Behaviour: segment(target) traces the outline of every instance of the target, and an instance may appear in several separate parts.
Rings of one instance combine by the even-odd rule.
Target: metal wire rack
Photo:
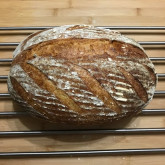
[[[0,158],[5,158],[22,157],[26,158],[35,157],[54,157],[65,156],[63,157],[72,156],[96,156],[101,155],[99,156],[108,155],[127,155],[150,154],[165,154],[165,148],[142,148],[140,149],[122,149],[100,150],[90,150],[68,151],[50,151],[46,152],[42,151],[40,152],[0,152]],[[95,130],[75,130],[67,131],[63,130],[53,131],[52,130],[42,131],[0,131],[0,137],[4,137],[31,136],[43,136],[47,135],[76,134],[115,134],[113,135],[120,134],[125,134],[129,135],[136,134],[165,134],[165,128],[130,128],[122,129],[117,129]],[[126,30],[148,30],[146,31],[153,30],[164,30],[165,32],[165,27],[161,26],[147,26],[149,27],[141,26],[104,26],[103,28],[109,29]],[[46,26],[44,27],[0,27],[0,31],[12,31],[17,30],[15,31],[34,30],[42,30],[53,26]],[[0,112],[0,118],[7,117],[13,117],[28,116],[29,114],[24,111],[16,111],[12,112]],[[165,115],[165,109],[145,109],[138,115]],[[153,46],[158,45],[165,45],[165,41],[141,41],[140,44]],[[20,43],[14,42],[1,42],[0,47],[16,46]],[[165,57],[152,57],[150,61],[157,62],[165,62]],[[0,60],[0,65],[6,63],[12,63],[12,58],[4,58]],[[154,95],[156,97],[165,97],[165,91],[156,91]],[[0,99],[10,98],[10,93],[0,93]],[[0,75],[0,81],[7,81],[7,75]],[[158,79],[165,79],[165,73],[158,74]],[[164,49],[165,51],[165,46]]]

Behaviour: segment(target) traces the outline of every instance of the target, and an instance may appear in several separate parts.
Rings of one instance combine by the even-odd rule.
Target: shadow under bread
[[[75,142],[94,141],[107,136],[113,136],[115,135],[111,133],[107,133],[95,132],[91,133],[93,129],[94,130],[97,130],[114,129],[127,127],[127,126],[131,121],[131,123],[137,118],[132,118],[132,116],[119,120],[121,121],[116,121],[112,123],[105,122],[104,125],[100,125],[90,126],[91,125],[86,126],[68,125],[65,124],[51,123],[45,120],[40,117],[27,112],[26,108],[19,105],[17,102],[13,101],[13,105],[14,111],[25,112],[25,114],[18,116],[18,118],[19,122],[15,122],[15,125],[18,129],[19,130],[20,126],[20,122],[22,123],[25,129],[26,127],[26,130],[33,131],[56,131],[58,132],[53,134],[33,135],[22,135],[22,137],[45,137],[61,141],[70,142]],[[39,145],[43,145],[40,143],[39,141]],[[20,131],[24,131],[25,130],[20,130]],[[68,132],[71,131],[70,133]]]

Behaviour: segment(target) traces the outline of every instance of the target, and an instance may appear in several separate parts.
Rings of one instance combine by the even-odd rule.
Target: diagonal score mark
[[[10,77],[11,81],[12,84],[14,89],[18,94],[20,96],[21,96],[22,99],[25,100],[25,101],[39,112],[42,114],[47,114],[49,117],[49,113],[47,111],[43,112],[37,104],[35,104],[32,98],[33,97],[31,93],[26,92],[25,90],[14,77]],[[40,116],[36,115],[39,117],[42,117]]]
[[[69,96],[62,90],[57,87],[52,81],[53,80],[49,80],[48,77],[33,65],[31,64],[23,63],[25,64],[21,64],[22,69],[29,75],[37,85],[46,90],[55,96],[61,103],[65,105],[70,109],[76,112],[82,112],[82,109],[75,103],[73,99]]]
[[[99,99],[103,101],[105,105],[111,109],[113,111],[119,114],[120,112],[121,114],[121,110],[119,106],[118,105],[111,96],[100,84],[92,75],[91,77],[91,74],[84,68],[74,64],[72,64],[73,69],[78,73],[79,77],[83,80],[85,84],[93,94],[97,96]]]
[[[121,73],[122,73],[125,78],[130,84],[137,94],[141,100],[142,100],[146,103],[148,101],[148,97],[147,93],[145,89],[138,79],[135,78],[132,74],[128,72],[123,68],[118,66],[117,68],[118,68]]]

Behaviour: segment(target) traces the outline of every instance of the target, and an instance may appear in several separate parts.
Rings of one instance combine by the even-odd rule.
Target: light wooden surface
[[[99,26],[109,25],[110,26],[118,25],[141,26],[165,26],[165,1],[163,0],[112,0],[31,0],[0,0],[0,27],[13,26],[54,26],[66,24],[91,24]],[[0,138],[0,152],[38,151],[52,151],[75,150],[115,149],[138,148],[165,148],[165,134],[160,134],[158,135],[92,135],[76,135],[33,137]],[[164,165],[165,159],[164,155],[155,155],[135,156],[115,156],[79,157],[61,158],[9,159],[0,159],[0,165],[31,165],[35,164],[46,165],[51,165],[55,164],[66,165],[70,164],[75,165],[101,165],[111,164],[118,165],[137,165],[141,164],[150,165]],[[0,131],[34,130],[49,129],[54,129],[50,124],[45,124],[32,118],[26,117],[20,118],[0,118]],[[156,128],[165,127],[165,117],[160,115],[161,116],[136,116],[125,128]],[[127,35],[139,41],[165,41],[165,32],[161,31],[159,33],[151,32],[143,33],[139,34],[136,30],[132,33],[121,30]],[[25,38],[30,32],[0,32],[0,42],[18,42]],[[14,109],[12,101],[9,99],[0,99],[0,112],[9,111],[20,110],[20,108]],[[165,47],[153,48],[146,48],[147,54],[151,57],[165,57]],[[165,97],[160,98],[154,98],[150,104],[145,108],[165,108]],[[1,47],[0,50],[0,58],[11,58],[13,49],[5,49]],[[0,75],[7,75],[11,66],[0,63]],[[157,63],[155,65],[157,73],[165,73],[165,63]],[[3,93],[7,92],[6,82],[0,82],[0,93]],[[165,90],[165,81],[158,81],[157,90]]]

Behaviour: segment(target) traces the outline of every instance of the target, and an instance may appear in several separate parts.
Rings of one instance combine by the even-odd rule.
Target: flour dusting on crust
[[[82,38],[99,39],[103,38],[104,39],[114,40],[123,42],[131,44],[138,47],[142,50],[144,51],[144,48],[143,50],[142,46],[132,39],[120,34],[118,31],[100,28],[97,28],[93,26],[89,25],[64,25],[66,26],[57,27],[50,29],[47,30],[35,35],[33,34],[31,34],[35,36],[31,37],[31,35],[26,39],[20,43],[16,49],[13,54],[13,57],[16,57],[21,51],[26,49],[31,46],[35,44],[37,44],[44,41],[47,41],[60,38]],[[75,30],[74,27],[77,27]],[[24,42],[25,41],[27,42]]]

